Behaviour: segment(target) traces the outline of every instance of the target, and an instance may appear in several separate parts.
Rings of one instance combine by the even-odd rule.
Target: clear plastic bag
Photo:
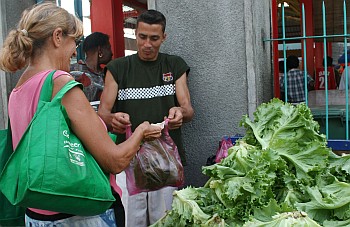
[[[127,180],[126,182],[129,195],[133,195],[142,192],[153,191],[168,186],[179,187],[183,185],[184,181],[184,171],[178,151],[177,147],[170,136],[168,132],[167,119],[160,138],[150,141],[145,141],[128,167],[125,171]],[[127,139],[131,134],[131,129],[127,127]]]

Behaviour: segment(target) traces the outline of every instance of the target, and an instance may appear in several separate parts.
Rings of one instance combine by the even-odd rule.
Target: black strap
[[[12,148],[13,148],[12,137],[11,125],[9,115],[8,118],[8,122],[7,137],[7,145]]]
[[[55,221],[68,218],[74,216],[76,215],[67,214],[63,213],[61,213],[50,215],[46,215],[37,213],[29,209],[26,209],[26,215],[32,219],[34,219],[40,221]]]
[[[52,215],[46,215],[37,213],[29,209],[26,209],[26,215],[32,219],[40,221],[55,221],[68,218],[75,216],[70,214],[60,213]],[[116,201],[112,204],[111,209],[114,209],[116,222],[118,227],[124,227],[125,225],[125,211],[120,197],[118,193],[114,192],[113,195],[115,197]]]
[[[121,199],[118,193],[113,191],[113,196],[115,197],[116,201],[113,203],[111,208],[115,209],[114,210],[116,223],[118,227],[125,227],[125,212],[124,207],[122,203]]]

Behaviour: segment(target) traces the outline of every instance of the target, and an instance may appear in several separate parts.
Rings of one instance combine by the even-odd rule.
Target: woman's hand
[[[153,140],[159,138],[161,136],[161,132],[162,128],[159,126],[155,125],[151,125],[149,122],[145,121],[136,128],[137,129],[135,130],[140,129],[143,131],[143,140]]]

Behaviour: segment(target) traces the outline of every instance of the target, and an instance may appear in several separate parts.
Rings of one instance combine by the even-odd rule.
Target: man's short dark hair
[[[289,70],[294,68],[298,68],[299,66],[299,60],[297,56],[293,55],[289,56],[288,55],[287,62],[287,69]]]
[[[327,66],[328,67],[334,66],[333,65],[333,58],[329,56],[327,56],[326,60]],[[323,68],[324,66],[324,61],[325,59],[323,59],[322,64]]]
[[[94,32],[86,37],[83,43],[83,50],[85,53],[92,50],[96,50],[99,47],[103,47],[109,44],[109,36],[106,34],[99,32]]]
[[[160,12],[156,10],[147,10],[140,14],[137,19],[137,26],[139,22],[143,22],[149,24],[160,24],[162,27],[163,34],[165,32],[166,24],[166,19],[164,15]]]
[[[279,61],[279,71],[280,73],[284,73],[284,61]]]

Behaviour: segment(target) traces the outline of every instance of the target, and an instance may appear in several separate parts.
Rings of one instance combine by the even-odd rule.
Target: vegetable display
[[[267,227],[272,226],[350,226],[350,156],[336,156],[328,146],[325,136],[319,133],[319,124],[314,120],[310,110],[305,104],[294,105],[282,102],[278,99],[273,99],[268,103],[261,104],[254,113],[254,120],[250,120],[247,116],[243,116],[240,125],[245,127],[247,134],[228,150],[228,156],[219,163],[201,168],[202,172],[211,178],[203,187],[188,187],[174,192],[174,198],[171,210],[152,226],[263,226]]]

